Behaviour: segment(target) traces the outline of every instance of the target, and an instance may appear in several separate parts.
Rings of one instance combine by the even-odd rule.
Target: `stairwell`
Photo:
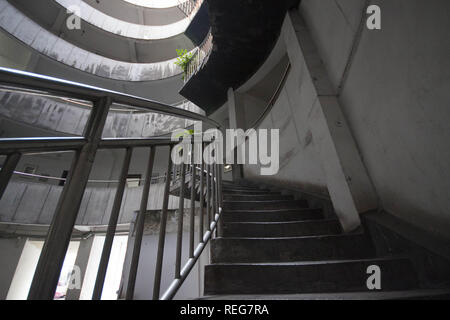
[[[343,234],[337,218],[326,218],[321,209],[309,208],[306,200],[297,200],[292,196],[254,187],[223,183],[223,214],[219,236],[211,241],[211,264],[205,268],[205,299],[384,299],[425,298],[450,298],[450,291],[445,289],[423,288],[413,264],[407,255],[378,256],[372,240],[364,228],[351,234]],[[368,266],[377,265],[381,271],[381,290],[369,290],[367,284],[368,277]]]

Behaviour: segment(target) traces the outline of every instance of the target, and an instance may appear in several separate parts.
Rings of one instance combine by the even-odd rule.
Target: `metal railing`
[[[191,15],[195,15],[196,13],[200,8],[203,3],[204,0],[192,0],[184,1],[180,0],[178,1],[179,5],[178,6],[181,11],[187,16],[185,17],[190,17]]]
[[[28,297],[31,300],[53,300],[60,274],[81,203],[98,149],[125,149],[126,153],[123,161],[103,248],[92,299],[99,300],[102,294],[107,269],[118,221],[129,169],[134,149],[140,147],[146,147],[150,149],[140,207],[135,226],[135,238],[125,299],[133,299],[144,226],[144,218],[147,208],[156,151],[165,146],[171,151],[177,142],[165,137],[160,137],[145,139],[102,139],[106,118],[112,104],[118,103],[149,111],[166,114],[204,122],[220,130],[220,124],[202,115],[176,108],[154,101],[51,77],[10,69],[0,68],[0,85],[38,91],[57,96],[92,101],[93,107],[83,137],[54,137],[46,138],[38,137],[26,138],[0,139],[0,155],[7,156],[0,172],[0,200],[3,195],[22,156],[31,153],[42,153],[68,151],[75,151],[69,174],[58,202],[32,282]],[[173,298],[200,256],[217,227],[222,207],[221,179],[222,165],[215,164],[209,165],[202,163],[200,172],[199,193],[201,210],[199,229],[200,237],[198,247],[194,248],[194,223],[191,224],[190,237],[190,258],[182,270],[180,257],[182,241],[179,237],[177,249],[176,277],[169,289],[163,294],[162,299],[169,299]],[[169,152],[165,185],[154,287],[154,299],[159,299],[165,240],[172,167],[171,153]],[[191,175],[191,223],[195,217],[195,206],[197,193],[195,181],[196,174]],[[205,210],[209,228],[204,233],[203,226]],[[183,164],[184,171],[190,165],[193,174],[198,169],[192,164]],[[180,189],[184,192],[185,187],[183,183]],[[179,193],[183,199],[185,193]]]
[[[212,51],[213,47],[213,36],[211,30],[210,30],[204,40],[202,44],[198,47],[196,49],[187,67],[186,73],[184,77],[185,84],[190,78],[200,70]]]

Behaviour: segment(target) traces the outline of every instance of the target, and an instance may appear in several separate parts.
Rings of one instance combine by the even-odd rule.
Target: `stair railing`
[[[92,102],[93,106],[83,137],[40,137],[0,139],[0,155],[7,156],[0,172],[0,199],[1,199],[22,156],[31,153],[45,153],[71,151],[75,153],[67,179],[57,205],[32,282],[28,297],[29,300],[53,300],[62,267],[92,167],[98,150],[103,149],[125,149],[126,153],[123,162],[105,239],[92,299],[97,300],[101,299],[105,278],[118,221],[132,155],[135,148],[146,147],[150,149],[141,202],[135,229],[135,239],[126,294],[126,299],[133,299],[144,225],[144,217],[146,213],[156,152],[161,148],[168,147],[171,151],[178,142],[166,137],[160,137],[141,139],[106,139],[102,138],[108,112],[113,103],[130,106],[147,111],[165,114],[203,122],[220,129],[220,124],[202,115],[176,108],[154,101],[99,88],[73,82],[11,69],[0,68],[0,85],[12,88],[30,90],[67,98],[79,99]],[[194,251],[194,225],[191,224],[190,259],[181,271],[181,261],[178,257],[176,279],[161,299],[172,299],[192,269],[217,227],[221,212],[221,165],[215,164],[210,165],[202,164],[202,169],[207,171],[200,174],[200,190],[203,190],[206,179],[206,197],[200,200],[200,206],[207,205],[200,215],[201,221],[205,210],[210,224],[203,234],[203,225],[199,225],[199,232],[204,235]],[[171,177],[172,161],[170,151],[168,161],[162,212],[157,265],[155,276],[154,298],[159,299],[161,277]],[[194,180],[192,181],[191,202],[191,222],[195,217],[195,201],[196,193]],[[182,164],[189,166],[194,174],[197,168],[190,164]]]

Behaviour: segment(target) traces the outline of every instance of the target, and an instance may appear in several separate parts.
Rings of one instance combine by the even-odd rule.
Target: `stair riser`
[[[294,209],[307,208],[308,206],[307,201],[301,200],[294,201],[266,201],[244,202],[224,202],[224,210],[264,210],[280,209],[278,210],[287,209]]]
[[[271,200],[282,200],[280,201],[287,200],[294,200],[292,196],[286,195],[269,194],[255,195],[245,195],[239,194],[241,195],[224,195],[224,200],[227,201],[257,201],[266,200],[264,201]]]
[[[323,219],[323,215],[321,210],[310,209],[308,210],[299,210],[275,212],[246,212],[234,211],[224,212],[222,220],[225,222],[282,222],[295,221],[312,220],[316,220]]]
[[[212,259],[212,263],[243,263],[276,262],[311,261],[328,260],[369,258],[374,256],[373,247],[366,237],[362,235],[342,235],[340,236],[318,237],[292,238],[290,239],[272,239],[218,238],[213,240],[211,244]]]
[[[223,233],[222,237],[299,237],[305,236],[328,235],[335,235],[341,233],[341,228],[338,222],[334,221],[304,221],[306,222],[294,223],[264,224],[246,223],[224,223]]]
[[[223,194],[226,195],[252,195],[252,194],[257,195],[274,194],[279,194],[277,195],[281,194],[276,192],[272,192],[261,190],[222,190]]]
[[[381,269],[381,286],[383,291],[402,290],[414,289],[418,287],[418,282],[413,268],[409,260],[383,260],[385,261],[337,263],[297,266],[249,266],[217,265],[207,266],[205,272],[205,295],[224,294],[277,294],[349,292],[354,291],[369,291],[367,287],[367,268],[371,265],[378,265]]]

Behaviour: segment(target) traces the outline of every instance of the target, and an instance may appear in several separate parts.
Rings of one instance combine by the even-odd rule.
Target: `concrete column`
[[[229,88],[227,93],[228,97],[228,105],[229,113],[230,129],[241,129],[245,130],[246,123],[245,116],[245,110],[242,96],[231,88]],[[232,173],[233,177],[233,181],[240,181],[243,177],[243,170],[242,165],[237,165],[237,153],[236,151],[234,156],[235,162]]]
[[[327,186],[336,212],[345,231],[350,232],[361,225],[359,214],[378,208],[378,202],[376,193],[361,158],[347,122],[341,110],[337,95],[333,87],[323,63],[304,21],[297,10],[292,10],[286,17],[283,27],[283,35],[292,67],[292,72],[301,76],[301,94],[309,95],[309,101],[313,101],[312,105],[305,105],[300,107],[309,109],[308,120],[313,136],[314,143],[318,150],[327,181]]]
[[[79,300],[82,287],[84,283],[84,280],[88,263],[91,252],[92,247],[94,238],[94,235],[88,239],[82,240],[81,239],[80,243],[75,263],[75,266],[78,266],[80,268],[80,272],[81,280],[80,278],[81,287],[78,289],[68,289],[66,296],[66,300]]]

